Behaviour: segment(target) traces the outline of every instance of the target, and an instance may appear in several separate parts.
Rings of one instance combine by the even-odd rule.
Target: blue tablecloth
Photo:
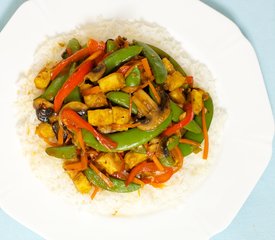
[[[250,41],[254,47],[258,56],[272,108],[274,114],[275,110],[275,12],[275,0],[203,0],[203,2],[214,8],[235,22]],[[248,199],[234,220],[226,230],[212,238],[211,240],[275,240],[275,183],[275,156],[274,152],[275,148],[275,141],[273,141],[273,155],[270,163],[268,167]],[[18,223],[7,215],[0,209],[0,240],[40,240],[42,238]],[[25,0],[0,0],[0,31],[14,12]]]

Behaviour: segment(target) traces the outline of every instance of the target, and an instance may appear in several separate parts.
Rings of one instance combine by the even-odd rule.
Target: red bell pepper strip
[[[132,169],[125,183],[127,185],[126,186],[132,182],[136,176],[137,175],[144,172],[150,172],[153,174],[149,177],[141,180],[145,183],[163,183],[169,180],[173,174],[174,172],[172,168],[168,167],[164,167],[164,171],[160,171],[154,162],[146,162],[146,161],[139,164]]]
[[[174,173],[173,169],[170,167],[165,167],[164,172],[160,174],[158,174],[142,179],[143,182],[147,184],[152,183],[156,183],[158,184],[163,183],[169,180]]]
[[[90,51],[88,47],[81,49],[80,50],[76,52],[72,55],[65,59],[59,62],[53,69],[51,73],[51,80],[54,80],[61,71],[67,66],[73,62],[74,62],[78,61],[90,55]]]
[[[99,50],[105,51],[105,42],[101,41],[99,42],[93,39],[90,39],[87,44],[88,49],[89,47],[90,53],[92,53]]]
[[[63,85],[59,91],[58,92],[54,100],[54,111],[57,112],[59,111],[65,98],[69,95],[72,90],[82,82],[86,74],[89,73],[92,67],[92,61],[87,61],[82,64],[79,67],[69,78]]]
[[[64,124],[70,128],[70,127],[74,129],[85,129],[93,134],[94,137],[104,146],[109,149],[112,149],[116,147],[117,145],[117,143],[110,139],[105,136],[104,136],[95,130],[92,125],[91,125],[77,114],[76,112],[71,109],[66,108],[62,110],[61,115],[61,119]]]
[[[58,74],[67,66],[73,62],[75,62],[80,60],[99,50],[105,51],[105,44],[103,41],[99,42],[93,39],[90,39],[87,44],[87,47],[79,50],[72,55],[65,59],[59,62],[54,68],[51,73],[51,80],[55,79]]]
[[[84,60],[74,73],[70,76],[68,80],[66,81],[58,92],[54,100],[54,111],[57,112],[59,111],[65,98],[69,95],[71,91],[83,81],[85,76],[91,70],[93,63],[93,62],[102,52],[103,51],[99,50],[95,52],[85,60]]]
[[[162,136],[170,136],[175,133],[179,130],[185,126],[193,120],[194,114],[191,103],[189,103],[185,105],[186,115],[184,119],[177,123],[167,128],[162,134]]]

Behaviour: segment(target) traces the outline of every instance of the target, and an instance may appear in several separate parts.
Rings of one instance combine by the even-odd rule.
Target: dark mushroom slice
[[[96,67],[92,69],[92,71],[87,74],[84,79],[86,80],[84,81],[88,80],[92,82],[96,82],[97,81],[102,77],[105,72],[106,68],[105,64],[102,62],[100,63],[99,63]]]
[[[134,93],[133,98],[132,98],[138,109],[138,112],[140,115],[145,117],[145,121],[144,118],[142,122],[138,127],[138,128],[144,131],[149,131],[154,129],[164,121],[169,116],[170,112],[170,109],[169,100],[167,96],[162,102],[159,107],[148,94],[143,90],[138,90],[138,91]]]
[[[39,121],[40,120],[42,122],[49,122],[49,118],[54,114],[53,105],[53,104],[43,98],[36,98],[33,103],[33,105],[36,111],[36,115]]]

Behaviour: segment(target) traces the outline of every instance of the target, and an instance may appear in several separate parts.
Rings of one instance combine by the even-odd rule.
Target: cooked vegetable
[[[125,81],[126,86],[130,86],[131,87],[140,85],[141,77],[140,72],[137,66],[135,66],[131,71],[127,77]]]
[[[72,159],[77,157],[77,150],[76,146],[72,145],[65,145],[67,146],[51,147],[46,148],[46,153],[51,156],[58,158],[65,159]]]
[[[110,92],[106,94],[106,97],[113,103],[121,106],[127,108],[129,108],[130,104],[130,99],[129,94],[122,92],[119,91],[115,92]],[[132,105],[131,111],[133,114],[137,114],[138,110],[137,111],[137,107],[133,102]]]
[[[165,81],[167,76],[167,72],[165,67],[161,59],[157,53],[148,45],[144,43],[137,41],[135,41],[135,44],[142,47],[142,51],[146,58],[147,58],[154,75],[157,84],[163,84]]]
[[[186,76],[186,73],[185,72],[178,62],[174,59],[167,53],[159,48],[155,47],[157,46],[149,45],[162,59],[166,58],[168,59],[171,64],[172,62],[172,64],[175,69],[176,70],[180,72],[183,76]]]
[[[111,54],[106,58],[102,61],[105,63],[106,67],[106,72],[104,73],[108,74],[114,69],[119,66],[125,62],[138,55],[142,51],[142,47],[138,46],[132,46],[124,48],[123,48],[116,51]]]
[[[160,49],[139,41],[128,42],[126,38],[118,36],[115,40],[109,39],[105,42],[91,39],[82,47],[76,38],[69,40],[62,55],[63,60],[55,64],[50,63],[42,69],[34,81],[37,88],[42,90],[42,94],[32,102],[37,116],[41,123],[36,127],[36,134],[49,145],[46,149],[46,153],[50,156],[63,159],[63,167],[70,177],[78,191],[83,194],[90,193],[92,199],[102,190],[123,193],[135,191],[147,184],[157,187],[161,187],[183,166],[184,156],[202,151],[202,157],[206,160],[209,150],[209,140],[208,131],[213,115],[213,103],[208,93],[198,87],[194,88],[194,80],[192,76],[187,76],[179,64],[170,56]],[[56,64],[51,70],[47,67]]]
[[[123,193],[132,192],[138,190],[141,186],[137,184],[133,183],[132,183],[127,186],[125,185],[125,181],[111,177],[110,178],[113,184],[113,187],[108,187],[108,186],[92,169],[88,168],[84,171],[84,173],[90,182],[96,186],[109,191]]]

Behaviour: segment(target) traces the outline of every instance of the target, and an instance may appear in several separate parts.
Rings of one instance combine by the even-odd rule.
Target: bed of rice
[[[21,125],[19,133],[25,153],[29,160],[30,166],[34,175],[44,183],[53,193],[58,195],[67,201],[85,210],[102,214],[114,214],[122,216],[134,215],[148,213],[172,206],[176,204],[183,204],[187,198],[201,184],[217,161],[222,127],[225,117],[225,112],[222,108],[218,107],[218,100],[215,91],[215,81],[207,68],[201,63],[190,58],[187,53],[183,50],[181,44],[171,37],[167,30],[157,25],[140,21],[104,20],[100,18],[100,21],[83,26],[71,32],[46,39],[39,47],[36,52],[34,58],[33,65],[20,80],[19,88],[20,102],[18,102],[19,110],[21,116],[20,121]],[[186,71],[188,75],[193,75],[196,85],[209,92],[213,99],[215,108],[213,121],[209,132],[210,142],[210,150],[209,157],[207,161],[202,160],[202,154],[193,154],[185,158],[184,165],[182,169],[178,172],[166,183],[164,188],[160,189],[147,185],[138,192],[123,194],[104,191],[99,192],[92,202],[89,194],[83,195],[77,192],[71,180],[62,168],[62,160],[47,156],[45,152],[46,144],[39,137],[35,135],[35,128],[39,124],[32,106],[33,99],[39,95],[40,91],[36,89],[33,83],[33,79],[45,64],[53,64],[61,59],[60,55],[64,50],[59,43],[65,43],[74,36],[83,44],[91,37],[98,40],[105,40],[109,38],[114,38],[119,35],[124,36],[130,40],[137,39],[157,46],[173,56],[183,67]]]

